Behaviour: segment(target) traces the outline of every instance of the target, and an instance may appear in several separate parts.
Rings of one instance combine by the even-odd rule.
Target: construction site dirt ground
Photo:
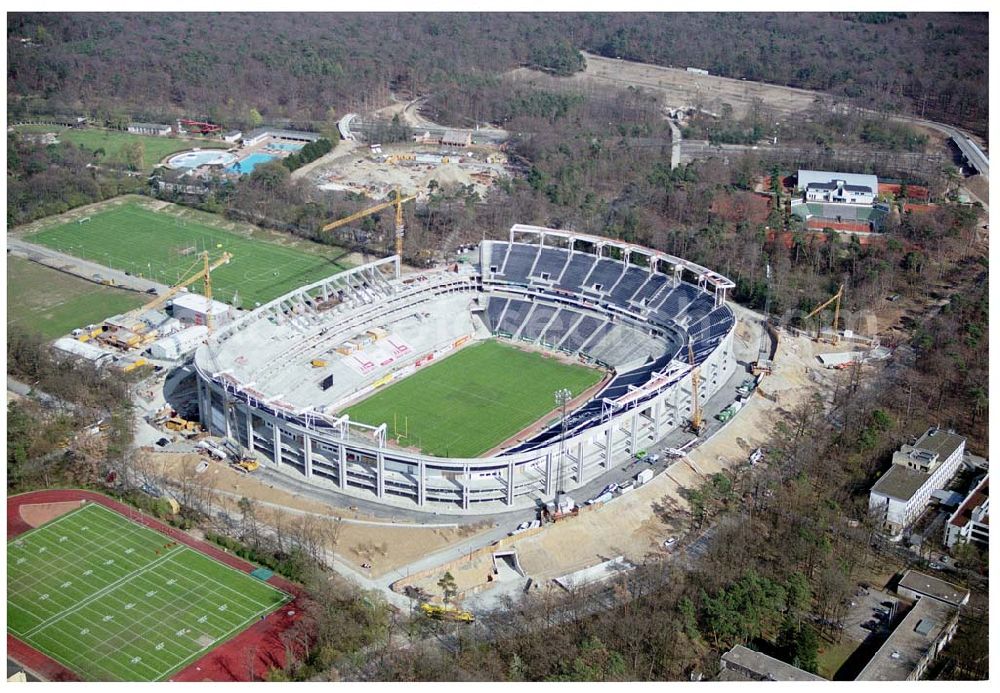
[[[699,107],[715,113],[721,112],[723,102],[732,106],[734,119],[742,119],[755,99],[759,99],[769,108],[779,113],[789,114],[807,110],[817,99],[819,93],[793,88],[688,72],[683,68],[672,68],[601,57],[586,53],[586,70],[567,78],[554,78],[526,68],[519,68],[507,74],[516,79],[555,80],[561,84],[577,86],[584,90],[591,86],[618,86],[621,90],[633,85],[661,94],[666,105],[673,107]]]
[[[157,477],[170,479],[177,483],[183,481],[214,492],[214,506],[223,508],[230,517],[239,519],[240,513],[237,504],[242,496],[258,502],[256,513],[259,521],[273,527],[278,510],[289,518],[308,516],[325,525],[326,534],[331,538],[327,543],[327,549],[356,566],[366,562],[373,567],[364,573],[373,578],[398,569],[461,540],[468,539],[492,527],[492,523],[461,525],[454,527],[426,527],[414,524],[384,522],[369,524],[339,522],[338,518],[364,521],[365,515],[303,498],[296,494],[274,488],[255,479],[253,475],[238,472],[223,464],[212,461],[202,473],[195,473],[196,466],[207,458],[194,453],[161,453],[149,451],[143,453],[149,470]],[[170,490],[175,494],[179,492],[176,486]]]
[[[322,189],[361,192],[374,199],[384,199],[391,190],[398,187],[404,195],[415,194],[422,197],[429,193],[432,180],[441,190],[452,191],[459,187],[472,185],[476,193],[485,199],[494,180],[510,175],[501,163],[486,163],[486,157],[496,152],[495,148],[473,145],[466,147],[452,147],[413,143],[382,144],[382,155],[389,157],[407,157],[422,154],[447,156],[449,163],[425,163],[408,160],[387,161],[381,162],[371,156],[367,147],[339,147],[324,159],[323,163],[310,169],[306,178]]]
[[[818,389],[843,376],[842,372],[823,369],[816,357],[837,348],[802,337],[795,337],[783,332],[780,336],[774,369],[737,416],[716,434],[648,483],[596,509],[589,508],[575,517],[548,526],[541,532],[514,542],[512,546],[526,575],[538,582],[549,580],[621,555],[633,563],[668,555],[662,543],[669,537],[683,537],[690,532],[688,505],[680,491],[695,488],[716,472],[745,464],[748,454],[765,443],[775,424]],[[436,582],[445,570],[451,571],[460,593],[484,587],[492,570],[492,558],[487,554],[472,560],[464,559],[442,566],[438,572],[410,583],[440,597]]]

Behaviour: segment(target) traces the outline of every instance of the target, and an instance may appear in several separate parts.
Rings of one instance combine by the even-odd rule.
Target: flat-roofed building
[[[870,491],[869,510],[892,535],[899,535],[924,511],[933,492],[946,486],[961,464],[965,446],[965,439],[957,434],[933,428],[927,431],[912,445],[905,445],[893,455],[892,466],[875,484]]]
[[[205,325],[207,316],[211,314],[215,327],[220,327],[229,323],[233,318],[233,309],[228,305],[196,293],[186,292],[179,294],[172,299],[173,316],[183,322],[196,325]]]
[[[856,681],[894,681],[917,680],[923,675],[929,665],[952,638],[957,628],[958,609],[945,603],[929,597],[920,597],[858,676]]]
[[[951,516],[945,526],[945,543],[950,549],[959,543],[973,543],[983,548],[988,548],[989,536],[989,514],[988,474],[970,493]]]
[[[251,146],[259,143],[270,137],[272,138],[307,143],[314,142],[322,138],[318,133],[282,129],[278,128],[263,127],[255,129],[243,136],[242,143],[245,146]]]
[[[787,663],[741,645],[737,645],[721,656],[718,680],[731,681],[826,681],[823,678]]]
[[[128,133],[155,136],[166,136],[170,135],[172,131],[172,126],[165,124],[141,123],[130,123],[127,129]]]
[[[897,593],[908,599],[918,599],[922,597],[928,597],[957,608],[968,603],[970,596],[970,591],[935,577],[918,571],[908,570],[898,584]]]

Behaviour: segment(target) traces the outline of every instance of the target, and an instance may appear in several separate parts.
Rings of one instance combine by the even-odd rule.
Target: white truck
[[[636,485],[641,485],[649,482],[653,478],[654,474],[653,469],[644,469],[636,475],[635,479]]]

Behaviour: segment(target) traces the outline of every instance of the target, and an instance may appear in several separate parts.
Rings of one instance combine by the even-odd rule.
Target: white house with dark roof
[[[874,204],[878,191],[878,178],[873,175],[822,171],[798,170],[798,186],[807,202],[822,202],[867,205]]]

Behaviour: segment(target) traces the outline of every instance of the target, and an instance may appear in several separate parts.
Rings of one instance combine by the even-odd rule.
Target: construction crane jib
[[[209,306],[206,315],[206,325],[211,333],[214,326],[211,311],[212,290],[211,285],[211,272],[223,264],[228,264],[232,257],[230,253],[224,251],[220,258],[210,264],[208,251],[204,251],[200,254],[204,264],[202,269],[171,287],[155,299],[134,310],[129,314],[137,316],[149,310],[155,309],[179,293],[185,288],[201,279],[204,279],[204,292]]]
[[[395,253],[402,260],[404,228],[402,209],[402,204],[416,199],[415,195],[403,197],[398,186],[395,190],[395,199],[360,211],[348,216],[330,223],[322,227],[321,231],[326,232],[391,207],[395,207]]]
[[[840,305],[845,285],[841,284],[837,292],[828,300],[806,315],[803,321],[808,320],[830,305],[831,303],[835,303],[834,317],[833,322],[833,344],[839,343],[839,335],[838,330]]]

